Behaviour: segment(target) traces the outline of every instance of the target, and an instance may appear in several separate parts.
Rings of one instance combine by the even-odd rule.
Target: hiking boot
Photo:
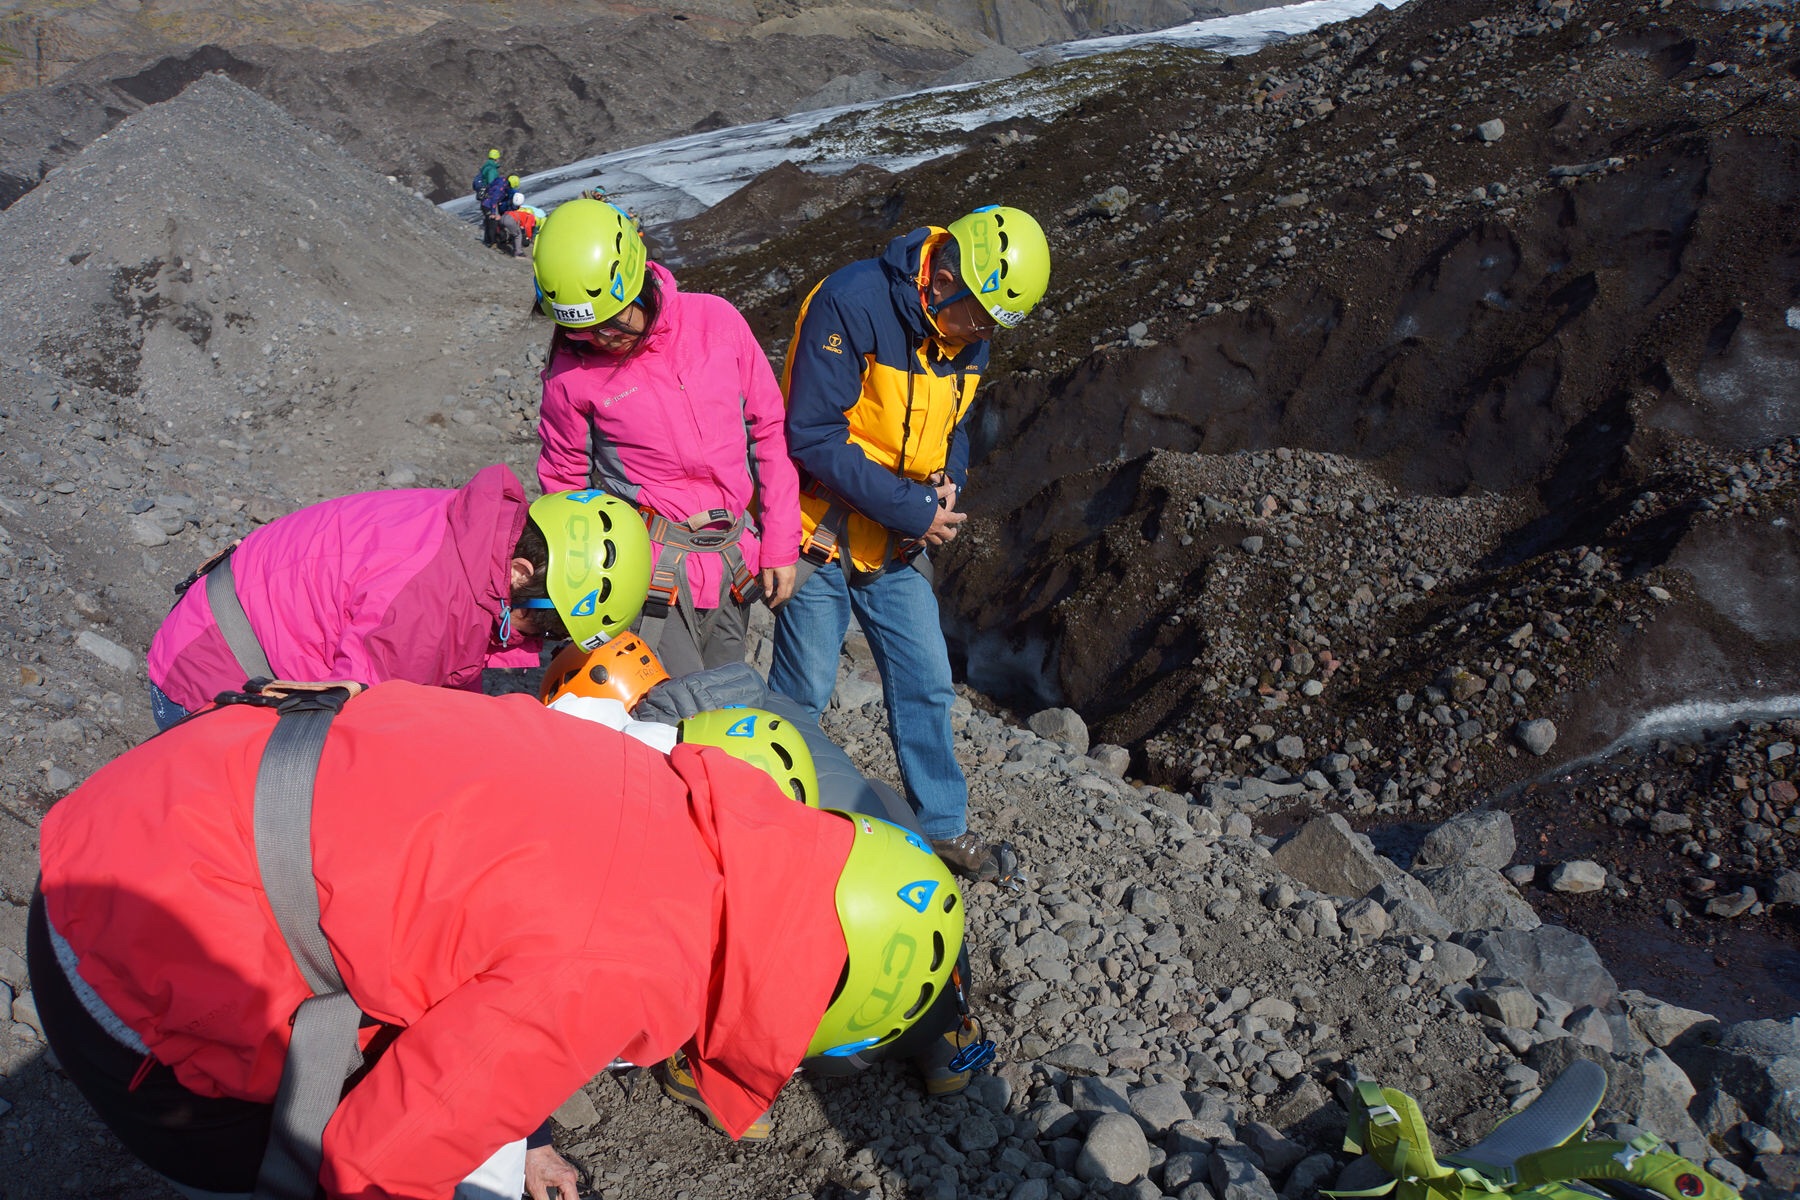
[[[972,830],[952,838],[931,841],[932,848],[954,873],[965,878],[978,881],[996,879],[1001,872],[994,847],[985,842]]]
[[[948,1096],[964,1092],[977,1068],[992,1059],[992,1053],[977,1057],[981,1059],[978,1065],[959,1070],[955,1069],[958,1057],[969,1058],[962,1053],[972,1044],[984,1041],[984,1032],[981,1023],[975,1017],[965,1017],[957,1027],[943,1034],[930,1048],[914,1060],[928,1093],[933,1096]]]
[[[665,1061],[658,1075],[663,1092],[671,1099],[695,1109],[705,1116],[710,1126],[721,1133],[726,1132],[703,1099],[683,1053],[679,1051]],[[747,1142],[762,1142],[772,1137],[773,1127],[766,1111],[738,1139]]]

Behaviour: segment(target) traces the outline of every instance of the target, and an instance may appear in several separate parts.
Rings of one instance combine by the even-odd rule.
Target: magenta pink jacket
[[[504,649],[496,642],[502,601],[510,597],[509,564],[528,515],[523,486],[509,467],[495,463],[459,489],[411,489],[353,494],[304,508],[251,532],[233,553],[231,564],[241,605],[276,675],[293,680],[355,680],[371,684],[398,678],[425,685],[476,688],[492,654],[491,665],[536,665],[536,643],[515,635]],[[244,675],[215,624],[203,579],[188,589],[155,635],[148,654],[148,676],[172,701],[191,711],[208,703],[221,691],[242,689]]]
[[[545,493],[596,486],[680,523],[694,513],[723,508],[735,518],[755,508],[739,547],[750,571],[795,564],[799,551],[800,523],[797,474],[788,455],[784,430],[785,406],[769,363],[740,313],[721,296],[679,292],[672,274],[656,263],[648,264],[662,288],[657,323],[623,359],[560,347],[543,373],[538,480]],[[689,586],[697,607],[717,607],[723,578],[719,555],[698,553],[687,556]]]

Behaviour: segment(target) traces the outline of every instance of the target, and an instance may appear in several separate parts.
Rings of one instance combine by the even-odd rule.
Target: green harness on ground
[[[1491,1196],[1529,1197],[1535,1200],[1587,1200],[1593,1196],[1626,1200],[1738,1200],[1739,1192],[1670,1150],[1654,1135],[1644,1134],[1628,1142],[1584,1139],[1584,1131],[1605,1092],[1606,1074],[1597,1064],[1579,1059],[1531,1105],[1506,1120],[1474,1147],[1438,1158],[1433,1154],[1429,1132],[1416,1101],[1405,1093],[1364,1081],[1355,1085],[1344,1149],[1371,1156],[1392,1178],[1376,1187],[1322,1192],[1342,1200],[1391,1196],[1396,1200],[1479,1200]]]

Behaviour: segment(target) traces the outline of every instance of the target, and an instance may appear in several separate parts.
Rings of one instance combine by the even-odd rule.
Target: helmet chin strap
[[[530,610],[554,609],[556,606],[553,600],[546,598],[528,598],[515,602],[503,601],[498,624],[498,637],[500,644],[504,646],[510,643],[513,631],[513,620],[512,615],[515,608]]]
[[[925,306],[926,310],[934,319],[940,311],[957,302],[974,294],[971,288],[966,285],[959,290],[942,300],[935,303],[927,302]]]

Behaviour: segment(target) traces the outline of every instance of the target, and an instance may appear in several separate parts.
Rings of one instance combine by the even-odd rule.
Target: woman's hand
[[[551,1189],[557,1189],[557,1200],[576,1200],[581,1179],[574,1167],[561,1157],[553,1146],[546,1145],[527,1150],[526,1158],[525,1181],[528,1194],[533,1200],[551,1200]]]
[[[796,566],[792,564],[786,566],[762,569],[759,573],[759,581],[763,590],[766,604],[772,609],[783,603],[793,595],[795,589],[796,573]]]

